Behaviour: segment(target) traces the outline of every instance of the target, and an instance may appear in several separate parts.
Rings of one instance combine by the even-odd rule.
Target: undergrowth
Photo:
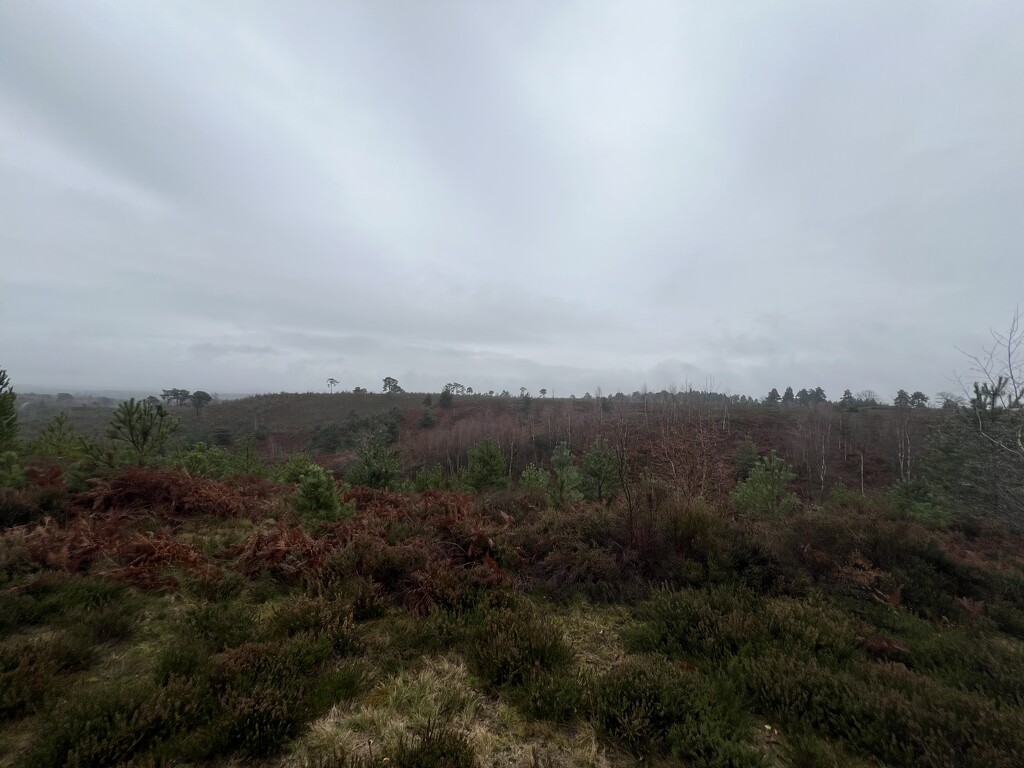
[[[871,498],[839,488],[817,507],[796,508],[781,474],[767,496],[740,495],[743,515],[734,517],[729,495],[686,497],[647,472],[612,481],[613,499],[583,483],[580,498],[563,487],[554,510],[545,498],[555,481],[534,466],[525,491],[488,481],[479,495],[438,490],[439,482],[421,482],[422,492],[340,486],[308,458],[286,464],[272,481],[192,477],[172,468],[134,468],[97,480],[89,490],[60,495],[61,516],[29,515],[0,537],[0,743],[14,745],[13,764],[28,766],[158,765],[271,761],[291,765],[470,766],[499,760],[583,764],[599,753],[615,765],[637,760],[738,768],[778,765],[1011,766],[1024,764],[1024,541],[999,527],[930,516],[909,488]],[[631,502],[621,481],[644,491]]]

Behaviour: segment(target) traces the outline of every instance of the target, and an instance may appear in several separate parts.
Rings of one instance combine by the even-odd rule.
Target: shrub
[[[128,685],[118,682],[76,691],[72,696],[59,700],[47,714],[35,740],[21,763],[30,768],[99,768],[123,763],[158,739],[170,724],[154,718],[142,707],[153,692],[148,685]]]
[[[0,644],[0,722],[21,716],[39,709],[48,693],[52,692],[58,684],[56,675],[83,669],[92,661],[93,649],[85,639],[72,633],[57,633],[48,638],[10,639]]]
[[[89,611],[77,626],[75,631],[93,643],[100,644],[123,641],[129,639],[134,633],[136,623],[131,604],[127,602],[119,602],[102,606]]]
[[[218,653],[226,649],[240,645],[255,636],[256,630],[253,613],[249,607],[237,602],[215,604],[213,603],[196,605],[187,610],[185,614],[184,625],[187,635],[201,642],[213,653]]]
[[[178,427],[180,423],[178,419],[170,415],[162,405],[133,399],[120,403],[114,414],[106,435],[118,448],[121,462],[144,465],[163,453],[165,446],[171,435]]]
[[[233,473],[237,475],[253,475],[264,476],[268,475],[268,469],[262,457],[256,447],[256,439],[251,436],[237,442],[232,457]]]
[[[592,692],[590,705],[595,724],[603,735],[620,742],[637,755],[664,751],[669,729],[685,717],[688,709],[686,700],[690,684],[688,677],[670,664],[654,658],[630,659],[614,667],[596,680]]]
[[[26,475],[19,463],[19,458],[17,453],[13,451],[0,452],[0,489],[16,488],[23,488],[26,482]]]
[[[347,437],[340,426],[335,423],[317,424],[310,439],[310,450],[322,452],[330,452],[337,451],[345,445]]]
[[[191,476],[200,475],[217,479],[221,479],[231,474],[233,469],[232,457],[224,448],[214,445],[208,445],[203,442],[198,442],[186,451],[181,451],[172,457],[171,464],[184,470]]]
[[[318,466],[307,453],[295,453],[290,456],[286,462],[275,470],[272,474],[272,479],[278,482],[295,485],[299,483],[305,475]]]
[[[279,604],[265,623],[265,632],[268,637],[282,639],[304,636],[324,638],[329,642],[333,652],[340,655],[350,654],[360,646],[352,626],[348,605],[324,597],[314,598],[301,595]]]
[[[221,741],[216,741],[208,748],[219,751],[237,749],[251,757],[266,757],[277,752],[298,733],[310,714],[309,696],[319,678],[319,670],[332,653],[330,641],[326,638],[303,634],[285,641],[274,643],[248,643],[223,654],[217,661],[212,674],[213,685],[218,692],[219,712],[213,725]]]
[[[582,479],[582,492],[588,500],[605,501],[614,495],[619,486],[618,461],[614,451],[598,436],[589,450],[582,455],[580,463],[580,468]]]
[[[55,461],[65,468],[69,468],[84,457],[82,438],[77,433],[74,426],[67,417],[66,413],[62,411],[42,429],[37,437],[31,444],[31,455],[38,457],[44,457]]]
[[[736,654],[749,638],[750,625],[747,612],[751,607],[749,596],[729,587],[719,587],[706,590],[659,590],[636,610],[637,617],[642,623],[630,627],[622,634],[627,647],[637,652],[664,654],[672,658],[701,658],[719,659]]]
[[[226,751],[233,748],[240,750],[244,755],[257,758],[270,756],[281,750],[286,743],[298,733],[306,718],[302,690],[294,684],[283,688],[275,682],[259,681],[236,687],[229,687],[220,700],[222,714],[216,728],[223,734],[224,744],[220,747]]]
[[[385,432],[379,430],[363,437],[357,449],[357,459],[352,468],[348,471],[346,479],[352,485],[383,489],[393,489],[397,487],[402,464],[388,443]]]
[[[311,713],[315,716],[327,711],[337,703],[348,701],[365,691],[371,678],[364,664],[356,662],[350,662],[324,672],[320,677],[310,695],[310,705]]]
[[[744,700],[729,679],[722,677],[690,673],[688,682],[687,709],[683,717],[669,728],[667,738],[668,748],[673,757],[689,765],[705,766],[709,768],[767,768],[775,763],[768,756],[748,743],[748,735],[751,729],[751,720]]]
[[[471,745],[464,735],[431,719],[424,727],[417,730],[413,738],[409,741],[402,737],[394,751],[390,763],[399,768],[475,768],[477,762]]]
[[[29,578],[20,584],[18,589],[0,599],[0,632],[5,632],[22,625],[37,625],[51,620],[78,629],[91,612],[122,601],[127,590],[123,584],[96,578],[47,571]]]
[[[764,542],[756,538],[741,536],[734,541],[729,551],[729,565],[745,586],[755,592],[771,594],[780,591],[785,582],[785,572],[779,560],[767,547]]]
[[[574,459],[567,444],[563,442],[557,445],[553,452],[551,462],[555,477],[555,483],[552,492],[552,501],[554,505],[561,508],[579,501],[583,498],[582,488],[582,477],[579,470],[574,463]]]
[[[913,480],[902,480],[893,487],[889,494],[889,498],[895,510],[909,519],[917,521],[933,527],[946,528],[953,523],[953,514],[937,501],[931,487],[925,482],[919,479]]]
[[[469,488],[479,493],[485,491],[505,488],[508,484],[507,469],[500,447],[494,439],[487,438],[470,449],[464,479]]]
[[[194,636],[183,636],[161,649],[157,656],[154,677],[156,683],[161,686],[165,686],[175,677],[186,679],[194,678],[202,680],[207,678],[211,669],[211,656],[208,644]]]
[[[334,481],[322,467],[314,465],[302,477],[298,484],[297,492],[291,499],[296,510],[308,524],[313,525],[323,522],[339,520],[351,514],[351,507],[343,507]]]
[[[521,687],[513,693],[513,699],[524,713],[533,718],[545,719],[557,722],[567,722],[577,716],[586,712],[586,705],[590,682],[573,669],[560,669],[556,671],[537,672],[528,676]]]
[[[795,477],[784,462],[772,451],[770,455],[765,457],[751,470],[748,478],[740,483],[732,493],[732,499],[740,514],[765,517],[783,517],[797,507],[798,501],[796,495],[788,490],[788,485]]]
[[[849,488],[841,481],[837,481],[831,488],[826,505],[827,509],[834,512],[841,511],[845,512],[854,511],[863,511],[866,509],[867,501],[866,497],[859,493],[855,492]]]
[[[531,463],[522,471],[520,479],[520,484],[523,489],[532,493],[546,493],[550,485],[551,479],[551,473],[543,468],[540,468]]]
[[[25,524],[42,518],[48,514],[59,514],[63,495],[59,489],[40,488],[35,486],[21,487],[4,487],[0,480],[0,529]]]
[[[755,443],[751,440],[747,439],[739,443],[736,449],[733,459],[733,465],[736,471],[737,478],[742,482],[748,478],[751,472],[760,461],[760,457],[758,449]]]
[[[939,768],[998,766],[1005,768],[1018,764],[1024,752],[1024,717],[1017,709],[1001,708],[973,694],[947,689],[898,665],[869,665],[865,662],[838,670],[809,659],[799,659],[779,650],[762,656],[741,661],[738,670],[758,709],[796,730],[808,728],[843,744],[847,750],[895,766]]]
[[[6,370],[0,368],[0,454],[16,449],[18,445],[18,422],[17,409],[15,405],[17,399]]]
[[[445,487],[445,479],[443,469],[440,464],[436,464],[431,467],[424,467],[418,470],[413,479],[412,485],[414,491],[421,493],[428,490],[443,490]]]
[[[466,653],[467,660],[475,671],[490,684],[496,686],[521,684],[535,674],[560,669],[569,663],[573,655],[558,627],[529,604],[518,607],[505,607],[487,611],[470,636],[470,645]]]

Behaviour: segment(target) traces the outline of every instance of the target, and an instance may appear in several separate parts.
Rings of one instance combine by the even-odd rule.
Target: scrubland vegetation
[[[828,401],[744,403],[706,393],[663,393],[571,400],[408,394],[281,395],[195,407],[136,401],[105,412],[105,431],[88,426],[96,411],[69,413],[21,434],[5,377],[0,403],[0,763],[21,766],[281,765],[285,766],[684,765],[740,768],[768,766],[1018,766],[1024,764],[1024,455],[1014,454],[1021,406],[979,386],[976,401],[939,409]]]

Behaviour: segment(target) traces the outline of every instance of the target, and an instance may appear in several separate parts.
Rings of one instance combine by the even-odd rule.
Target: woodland
[[[1019,332],[1016,325],[977,363],[963,397],[898,392],[890,405],[871,392],[829,400],[818,387],[747,399],[693,390],[571,397],[478,393],[453,382],[434,394],[405,392],[390,376],[379,393],[362,389],[264,395],[232,400],[180,389],[115,404],[71,394],[22,396],[0,371],[0,764],[18,766],[620,766],[638,764],[726,767],[906,766],[1008,768],[1024,764],[1024,458]]]

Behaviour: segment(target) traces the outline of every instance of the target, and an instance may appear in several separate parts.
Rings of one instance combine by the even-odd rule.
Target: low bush
[[[429,467],[421,467],[414,476],[412,482],[413,490],[418,493],[430,490],[444,490],[446,483],[443,468],[438,463]]]
[[[46,516],[63,517],[63,488],[30,486],[17,488],[0,486],[0,530],[14,526],[22,525],[45,518]]]
[[[489,438],[470,448],[468,455],[468,463],[463,479],[467,486],[478,493],[490,490],[504,489],[508,484],[508,470],[499,445],[495,440]]]
[[[47,696],[60,687],[58,675],[86,668],[95,656],[90,643],[79,635],[61,631],[47,638],[12,638],[0,643],[0,722],[16,718],[40,710]]]
[[[204,442],[197,442],[187,450],[179,451],[170,458],[169,463],[183,470],[192,476],[201,475],[216,479],[222,479],[234,473],[234,465],[231,454],[224,448],[218,445],[210,445]]]
[[[311,714],[310,697],[319,679],[320,667],[332,656],[332,645],[327,637],[302,634],[286,641],[266,643],[248,643],[228,651],[217,659],[211,673],[211,680],[218,697],[218,712],[211,726],[219,738],[208,745],[210,755],[237,750],[250,757],[266,757],[277,752],[298,733]]]
[[[45,571],[37,574],[22,577],[13,589],[9,589],[0,602],[0,635],[21,626],[41,624],[51,622],[80,628],[81,621],[97,611],[118,610],[112,606],[123,605],[128,601],[127,588],[122,584],[97,578],[51,571]]]
[[[172,678],[206,680],[213,666],[209,646],[197,637],[189,635],[178,638],[161,649],[157,655],[154,674],[155,682],[161,686],[167,685]]]
[[[292,503],[298,513],[307,524],[315,526],[321,523],[340,520],[353,514],[351,506],[343,505],[334,481],[325,470],[313,464],[302,476],[298,483],[296,492],[292,499]]]
[[[734,683],[726,678],[692,673],[688,701],[688,710],[683,718],[670,727],[667,737],[668,749],[672,756],[688,765],[698,765],[710,768],[767,768],[775,762],[765,750],[749,743],[753,725],[745,703]]]
[[[586,714],[591,681],[579,672],[568,667],[564,667],[553,671],[549,670],[531,673],[527,676],[520,687],[512,692],[512,699],[524,713],[531,717],[558,722],[567,722],[578,716]]]
[[[154,691],[145,684],[126,685],[119,682],[90,687],[87,691],[76,691],[71,697],[59,699],[44,717],[44,725],[21,762],[27,768],[102,768],[123,763],[158,740],[174,723],[159,720],[144,706]]]
[[[733,502],[741,515],[776,518],[784,517],[797,508],[799,502],[795,494],[788,490],[790,482],[796,477],[788,467],[773,451],[751,469],[747,478],[738,484],[732,495]]]
[[[529,464],[522,472],[520,478],[520,485],[525,492],[543,494],[547,492],[551,482],[551,474],[548,470],[538,467],[533,464]]]
[[[134,633],[136,626],[136,618],[131,604],[128,601],[105,605],[86,612],[75,631],[94,644],[101,644],[119,642],[130,639]]]
[[[831,668],[813,659],[800,659],[778,650],[740,662],[737,672],[742,677],[758,710],[795,730],[810,729],[845,746],[846,750],[896,766],[925,766],[935,768],[998,766],[1005,768],[1019,764],[1024,754],[1024,718],[1019,710],[1001,708],[973,694],[951,690],[897,665],[869,665],[865,662],[842,669]]]
[[[494,609],[486,611],[470,635],[466,658],[473,670],[492,686],[520,685],[535,674],[562,669],[572,660],[572,653],[559,628],[527,602],[519,606]]]
[[[623,744],[633,752],[640,755],[652,751],[662,751],[670,728],[685,715],[687,681],[677,668],[653,659],[632,659],[604,673],[595,683],[590,704],[595,723],[602,734]]]
[[[379,489],[394,489],[398,487],[401,471],[401,462],[392,449],[386,434],[380,431],[363,436],[357,449],[357,459],[344,478],[350,485]]]
[[[416,731],[411,739],[401,738],[386,762],[399,768],[475,768],[477,761],[471,745],[464,735],[447,726],[432,720]]]
[[[354,660],[324,671],[311,691],[309,700],[310,710],[314,716],[324,713],[336,704],[351,700],[366,690],[372,678],[365,664]]]
[[[637,607],[636,614],[641,623],[630,626],[622,635],[628,647],[636,652],[664,654],[672,658],[721,659],[737,654],[743,646],[749,643],[753,626],[749,612],[753,609],[752,595],[732,587],[723,586],[704,590],[693,589],[676,591],[667,589],[657,590],[648,601]]]
[[[218,653],[226,649],[240,645],[255,637],[256,631],[255,619],[251,608],[243,603],[235,602],[226,603],[207,603],[191,606],[186,612],[184,618],[184,629],[187,637],[193,637],[200,642],[212,653]]]

